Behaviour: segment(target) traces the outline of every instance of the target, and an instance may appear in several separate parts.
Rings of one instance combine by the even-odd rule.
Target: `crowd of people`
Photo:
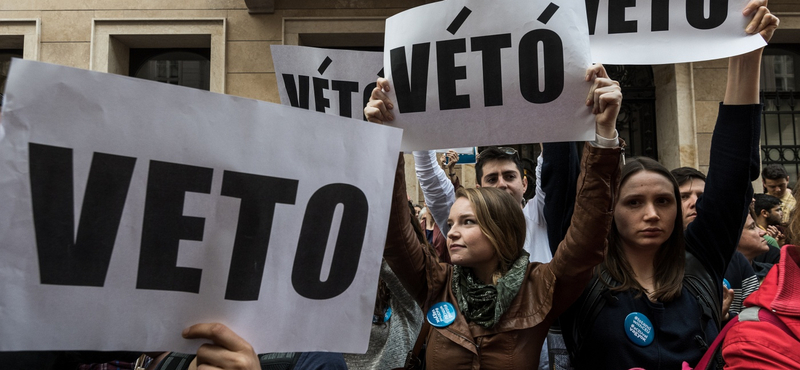
[[[624,158],[625,143],[615,129],[623,95],[619,83],[610,79],[602,65],[589,66],[584,77],[591,84],[585,107],[595,115],[596,139],[583,145],[581,152],[574,143],[545,143],[537,163],[535,184],[528,184],[519,154],[513,148],[489,147],[477,155],[475,188],[464,188],[454,169],[459,157],[454,151],[440,157],[433,151],[414,152],[415,170],[424,195],[425,205],[411,205],[406,189],[404,156],[398,157],[389,224],[367,354],[303,353],[257,355],[247,341],[222,324],[202,323],[187,328],[182,336],[210,340],[193,355],[153,352],[141,366],[153,369],[422,369],[548,369],[677,369],[698,363],[707,351],[715,351],[714,340],[724,335],[716,365],[732,369],[800,369],[800,248],[790,244],[800,242],[800,214],[794,212],[798,191],[788,190],[789,176],[783,168],[772,164],[761,169],[759,153],[761,110],[758,97],[762,49],[729,58],[726,94],[719,108],[707,174],[686,166],[671,171],[650,158]],[[394,105],[387,93],[392,87],[388,80],[380,78],[364,112],[369,122],[391,124]],[[779,22],[767,9],[765,0],[752,0],[743,13],[754,18],[745,30],[769,41]],[[761,175],[766,194],[754,194],[751,183]],[[526,201],[523,197],[529,186],[535,186],[535,197]],[[1,354],[0,363],[14,363],[11,354]],[[731,320],[730,330],[720,331]]]

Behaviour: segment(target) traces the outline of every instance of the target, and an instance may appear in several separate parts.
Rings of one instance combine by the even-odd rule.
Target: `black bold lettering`
[[[346,291],[352,282],[356,274],[365,235],[369,208],[366,196],[359,188],[346,184],[329,184],[316,191],[309,200],[303,221],[292,273],[292,283],[295,290],[303,297],[320,300],[332,298]],[[338,204],[343,204],[344,210],[335,245],[329,276],[326,281],[321,281],[321,271],[327,243],[335,210]]]
[[[225,171],[223,175],[223,183],[220,195],[241,198],[238,222],[226,290],[225,299],[243,301],[258,300],[268,248],[276,203],[294,204],[298,184],[297,180],[279,178],[229,171]]]
[[[609,34],[629,33],[633,33],[637,32],[637,21],[634,20],[630,21],[626,21],[626,8],[636,6],[636,0],[609,0],[608,19]]]
[[[503,104],[502,85],[501,49],[512,47],[511,34],[499,34],[490,36],[476,37],[471,39],[471,49],[474,51],[481,51],[482,58],[484,97],[484,102],[485,106],[499,106]]]
[[[596,22],[598,14],[599,6],[599,0],[585,0],[589,32],[590,36],[595,34]]]
[[[313,83],[315,102],[315,107],[316,111],[324,113],[326,108],[330,107],[330,103],[329,99],[325,98],[323,91],[329,89],[329,84],[328,80],[314,77],[313,79]]]
[[[373,82],[369,84],[368,84],[363,91],[363,107],[366,107],[368,103],[371,96],[372,90],[377,86],[377,82]],[[367,121],[367,119],[363,112],[363,108],[362,110],[362,114],[361,112],[362,120]]]
[[[351,97],[352,93],[358,92],[358,83],[350,81],[340,81],[334,80],[332,83],[332,89],[339,93],[339,115],[343,117],[352,118],[352,99]]]
[[[29,143],[29,163],[33,217],[39,264],[40,280],[42,284],[102,287],[104,284],[135,164],[136,158],[94,152],[81,210],[76,239],[74,232],[74,183],[72,149],[33,143]]]
[[[420,112],[424,112],[426,107],[428,69],[430,49],[430,43],[414,44],[412,50],[412,56],[411,71],[409,72],[406,59],[405,47],[398,47],[390,51],[391,67],[398,108],[401,113]]]
[[[706,30],[716,28],[724,23],[728,14],[728,0],[687,0],[686,3],[686,12],[687,20],[691,26],[697,29]],[[705,19],[705,3],[709,1],[709,17]]]
[[[440,41],[436,43],[437,55],[438,84],[439,100],[440,109],[444,110],[465,108],[469,108],[470,104],[468,95],[456,95],[456,80],[462,79],[466,79],[466,66],[455,66],[455,60],[454,55],[457,53],[462,53],[466,51],[466,39],[456,39],[451,40]]]
[[[520,87],[522,96],[531,103],[548,103],[558,98],[563,90],[564,84],[564,66],[563,45],[561,39],[554,31],[545,29],[537,29],[529,32],[521,38],[519,47]],[[539,64],[538,45],[541,41],[543,45],[543,53],[544,65],[542,74],[545,78],[543,91],[539,91],[539,70],[543,68]]]
[[[299,93],[296,85],[295,84],[294,76],[290,74],[282,74],[291,106],[305,109],[309,108],[309,76],[298,76],[299,84]]]
[[[651,9],[651,31],[655,32],[658,31],[669,31],[669,0],[652,0]]]
[[[141,247],[137,280],[137,289],[146,289],[189,292],[198,293],[202,270],[194,268],[176,267],[180,239],[202,241],[205,218],[183,216],[185,192],[210,193],[213,170],[208,168],[158,161],[150,161],[142,231]]]

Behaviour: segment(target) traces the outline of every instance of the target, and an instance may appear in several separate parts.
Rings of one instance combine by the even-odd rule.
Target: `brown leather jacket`
[[[488,329],[474,323],[468,323],[459,309],[452,288],[452,266],[437,262],[437,258],[419,243],[411,224],[406,195],[403,155],[397,168],[389,227],[384,257],[410,294],[420,305],[425,313],[436,303],[444,301],[451,302],[458,312],[455,322],[445,328],[432,328],[427,339],[426,361],[428,369],[537,369],[542,345],[551,324],[582,292],[592,276],[592,268],[604,259],[606,240],[612,222],[614,198],[619,179],[621,148],[607,149],[595,147],[587,143],[584,150],[572,224],[552,261],[547,264],[529,263],[526,273],[526,279],[510,306],[495,326]]]

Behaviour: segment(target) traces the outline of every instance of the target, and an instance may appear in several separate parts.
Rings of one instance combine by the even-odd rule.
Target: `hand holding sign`
[[[262,369],[257,355],[250,344],[225,325],[218,323],[200,323],[185,329],[182,334],[185,339],[210,339],[214,344],[204,344],[198,349],[196,360],[197,369],[225,369],[258,370]]]
[[[743,16],[748,16],[754,13],[756,13],[745,29],[748,34],[760,33],[766,42],[769,42],[772,36],[779,25],[779,19],[771,13],[767,7],[768,0],[752,0],[745,8],[743,12]]]
[[[610,79],[605,69],[601,64],[587,68],[586,81],[594,82],[587,97],[586,105],[592,107],[592,113],[595,114],[596,128],[596,133],[605,138],[614,138],[616,135],[615,129],[616,125],[616,119],[620,110],[622,98],[621,89],[618,82]]]
[[[665,64],[691,62],[716,59],[738,55],[763,47],[763,39],[752,37],[751,32],[743,32],[753,12],[742,13],[741,9],[766,5],[766,1],[731,0],[719,1],[684,0],[634,1],[602,0],[586,0],[588,26],[591,40],[592,60],[599,63],[614,64]]]
[[[763,47],[750,52],[733,57],[729,59],[726,93],[722,103],[730,105],[757,104],[760,100],[759,94],[760,76],[759,69]],[[751,0],[742,12],[744,16],[753,15],[753,17],[745,28],[748,34],[760,34],[764,41],[769,41],[780,22],[766,7],[767,0]]]
[[[394,105],[386,93],[386,92],[390,91],[390,84],[388,80],[384,78],[378,78],[376,87],[372,91],[369,101],[364,110],[364,114],[369,122],[377,123],[390,122],[394,120],[394,116],[391,114],[390,110],[394,108]]]

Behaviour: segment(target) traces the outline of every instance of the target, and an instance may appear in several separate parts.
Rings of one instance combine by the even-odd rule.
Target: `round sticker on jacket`
[[[433,305],[426,315],[428,321],[432,326],[441,328],[448,326],[454,322],[456,317],[456,311],[454,307],[451,303],[447,302],[440,302]]]
[[[624,325],[625,325],[625,332],[629,339],[635,344],[643,347],[650,345],[653,341],[655,334],[650,320],[643,314],[636,312],[634,312],[627,315]]]
[[[726,289],[731,289],[731,286],[728,280],[727,279],[723,279],[723,285],[724,285]]]

